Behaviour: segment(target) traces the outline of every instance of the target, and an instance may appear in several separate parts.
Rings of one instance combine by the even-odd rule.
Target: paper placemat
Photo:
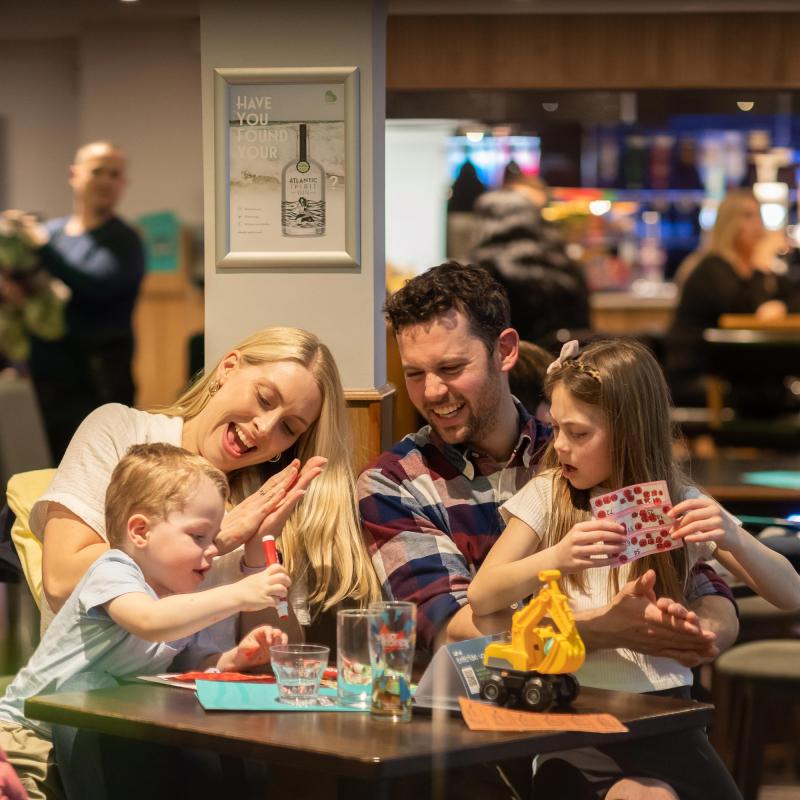
[[[282,711],[294,712],[299,711],[336,711],[365,713],[363,709],[356,709],[339,705],[336,691],[324,688],[320,689],[319,703],[312,706],[294,706],[282,703],[278,700],[278,687],[274,684],[265,684],[196,680],[195,686],[198,699],[205,710]]]
[[[626,733],[629,729],[611,714],[561,714],[520,711],[458,697],[463,717],[470,730],[479,731],[498,731],[517,732],[540,731],[570,731],[596,733]]]

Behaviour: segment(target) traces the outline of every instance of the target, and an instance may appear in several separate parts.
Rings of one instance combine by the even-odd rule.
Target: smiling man
[[[385,312],[396,335],[409,396],[428,424],[400,441],[361,474],[358,486],[363,532],[385,596],[418,604],[418,643],[426,649],[510,627],[511,610],[482,618],[473,614],[467,596],[468,585],[505,526],[497,509],[535,474],[541,452],[550,434],[511,394],[508,374],[518,358],[518,334],[510,326],[509,304],[504,290],[481,268],[446,262],[412,279],[386,302]],[[666,599],[657,600],[647,577],[628,584],[603,608],[577,615],[580,631],[589,649],[620,646],[655,655],[670,655],[691,666],[712,657],[736,637],[737,624],[727,588],[710,569],[695,573],[692,596],[699,598],[698,617]]]

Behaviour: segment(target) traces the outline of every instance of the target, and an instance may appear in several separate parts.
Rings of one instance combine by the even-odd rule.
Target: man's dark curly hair
[[[405,327],[426,322],[453,309],[460,311],[468,318],[472,334],[483,340],[489,353],[493,352],[500,333],[510,326],[510,306],[505,290],[482,268],[453,261],[448,261],[412,278],[385,302],[384,311],[396,334]]]

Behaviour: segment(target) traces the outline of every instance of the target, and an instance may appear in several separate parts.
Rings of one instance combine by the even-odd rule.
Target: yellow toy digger
[[[560,570],[542,570],[538,576],[543,585],[539,592],[528,604],[513,615],[510,641],[490,643],[485,649],[483,660],[489,674],[481,686],[481,696],[486,700],[502,705],[519,705],[532,711],[543,711],[555,705],[567,705],[577,697],[580,687],[575,676],[569,673],[580,668],[585,659],[585,647],[578,633],[568,601],[557,583],[561,575]],[[557,629],[549,625],[537,627],[545,615],[552,620]]]

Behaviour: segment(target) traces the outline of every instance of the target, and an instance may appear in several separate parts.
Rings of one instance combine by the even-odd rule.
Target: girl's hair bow
[[[546,372],[549,375],[563,367],[566,360],[577,356],[579,352],[579,344],[578,340],[574,339],[565,343],[562,347],[558,358],[548,365]]]

